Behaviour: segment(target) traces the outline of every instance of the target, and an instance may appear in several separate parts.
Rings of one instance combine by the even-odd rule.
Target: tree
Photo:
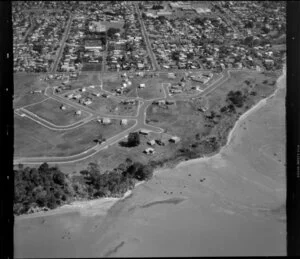
[[[227,96],[227,101],[228,101],[237,107],[241,107],[243,106],[244,98],[244,97],[241,91],[237,90],[239,91],[230,91]]]
[[[109,28],[107,31],[107,36],[109,37],[113,37],[116,33],[120,32],[120,29],[116,28]]]
[[[133,132],[129,133],[129,134],[127,142],[128,146],[131,147],[138,146],[140,143],[140,136],[138,132]]]

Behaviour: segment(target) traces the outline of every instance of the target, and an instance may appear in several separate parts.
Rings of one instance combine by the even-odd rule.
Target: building
[[[62,110],[66,110],[66,108],[63,104],[60,108]]]
[[[174,100],[166,100],[166,104],[168,105],[172,105],[176,103],[175,102]]]
[[[88,105],[92,104],[92,101],[90,100],[88,100],[84,102],[84,105]]]
[[[180,138],[176,136],[171,137],[169,140],[171,143],[178,143],[180,140]]]
[[[82,114],[81,110],[77,110],[79,111],[76,111],[76,115],[81,115]]]
[[[165,146],[165,142],[160,139],[158,139],[157,138],[156,143],[161,146]]]
[[[143,83],[139,85],[139,88],[145,88],[145,84]]]
[[[106,125],[111,123],[111,119],[109,118],[101,118],[103,119],[98,119],[99,122]]]
[[[151,132],[148,130],[144,129],[140,129],[139,133],[143,135],[147,135]]]
[[[123,125],[127,125],[128,124],[128,120],[126,119],[121,119],[121,120],[120,124]]]
[[[155,152],[153,148],[148,148],[144,150],[144,153],[147,154],[154,154]]]
[[[155,145],[156,141],[155,143],[155,140],[151,140],[147,142],[147,144],[152,146]]]
[[[99,92],[95,93],[95,92],[91,95],[97,96],[95,97],[100,97],[101,94]]]

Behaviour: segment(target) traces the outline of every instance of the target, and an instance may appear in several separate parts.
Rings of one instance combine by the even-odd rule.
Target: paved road
[[[66,29],[61,42],[60,45],[60,47],[58,51],[57,57],[53,65],[51,72],[54,73],[57,69],[57,67],[59,63],[61,56],[65,46],[65,43],[68,37],[70,30],[73,19],[73,14],[69,13],[70,15],[70,17],[67,24]]]
[[[23,157],[14,159],[14,164],[22,163],[27,164],[39,164],[45,162],[54,164],[71,163],[83,160],[88,158],[96,154],[100,151],[122,140],[131,132],[137,131],[141,129],[145,129],[153,132],[160,133],[164,132],[163,129],[146,124],[146,111],[148,107],[154,100],[167,99],[172,99],[172,97],[166,93],[167,89],[166,90],[167,86],[164,86],[164,97],[157,98],[150,100],[146,100],[140,101],[138,112],[136,116],[118,116],[108,115],[107,117],[119,119],[127,118],[135,120],[135,124],[131,127],[120,133],[112,137],[105,142],[100,145],[99,144],[79,154],[71,156],[61,157]],[[75,104],[75,103],[62,97],[53,94],[53,89],[47,87],[44,93],[49,97],[50,97],[62,102],[67,103],[72,106],[78,106],[82,110],[84,110],[93,114],[93,118],[99,115],[90,109],[79,104]],[[224,72],[224,76],[220,78],[207,87],[204,91],[193,97],[204,96],[208,94],[224,83],[224,82],[230,78],[230,73],[237,70],[228,70]],[[36,121],[36,115],[30,115],[27,111],[26,116]],[[186,97],[185,100],[189,99],[191,97]]]
[[[141,17],[141,14],[138,5],[138,3],[135,3],[135,7],[139,22],[141,26],[142,30],[143,37],[145,41],[148,53],[151,60],[152,65],[153,69],[157,71],[161,69],[160,68],[157,61],[155,56],[152,50],[151,44],[149,40],[143,20]]]

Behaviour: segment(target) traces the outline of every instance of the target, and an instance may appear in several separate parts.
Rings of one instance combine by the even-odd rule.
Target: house
[[[155,143],[155,140],[151,140],[147,142],[147,144],[152,146],[155,145],[156,141]]]
[[[86,88],[84,86],[81,90],[81,92],[85,92],[86,90]]]
[[[123,125],[127,125],[128,124],[128,120],[126,119],[121,119],[121,120],[120,124]]]
[[[158,105],[165,105],[166,104],[166,100],[159,100],[157,101]]]
[[[165,145],[165,142],[160,139],[157,139],[156,142],[158,145],[163,146]]]
[[[144,129],[140,129],[139,133],[143,135],[147,135],[151,132],[148,130]]]
[[[81,110],[77,110],[79,111],[76,111],[76,115],[81,115],[82,114]]]
[[[145,88],[145,84],[143,83],[139,85],[139,88]]]
[[[111,123],[111,119],[109,118],[101,118],[103,119],[98,119],[99,123],[100,121],[101,123],[106,125]]]
[[[95,92],[91,95],[97,96],[95,97],[100,97],[101,94],[99,92],[95,93]]]
[[[88,105],[92,104],[92,101],[90,100],[88,100],[84,102],[84,105]]]
[[[175,101],[173,100],[166,100],[166,104],[169,105],[175,104]]]
[[[66,110],[66,108],[63,104],[60,108],[62,110]]]
[[[168,73],[168,78],[171,79],[175,79],[176,77],[174,73]]]
[[[93,85],[88,86],[91,88],[95,88],[95,86]]]
[[[266,65],[274,65],[274,60],[269,59],[265,59],[264,62]]]
[[[80,99],[81,97],[81,95],[79,94],[77,94],[72,97],[75,99]]]
[[[155,152],[153,148],[148,148],[144,150],[144,153],[147,154],[154,154]]]
[[[169,140],[171,143],[178,143],[180,140],[180,138],[176,136],[171,137]]]

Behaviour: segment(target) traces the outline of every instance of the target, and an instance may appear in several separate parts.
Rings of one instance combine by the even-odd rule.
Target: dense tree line
[[[231,103],[237,107],[239,107],[239,108],[243,106],[245,100],[245,96],[243,95],[241,91],[237,90],[238,91],[230,91],[227,96],[227,102]]]
[[[26,213],[32,208],[44,208],[53,209],[59,206],[77,199],[91,199],[101,197],[120,197],[128,190],[132,189],[136,181],[148,180],[152,177],[153,171],[153,167],[146,165],[128,159],[112,171],[100,172],[98,164],[90,163],[87,169],[81,171],[79,175],[68,176],[59,170],[57,166],[51,167],[46,163],[43,164],[38,168],[23,167],[21,164],[18,169],[14,170],[14,214],[18,215]]]

